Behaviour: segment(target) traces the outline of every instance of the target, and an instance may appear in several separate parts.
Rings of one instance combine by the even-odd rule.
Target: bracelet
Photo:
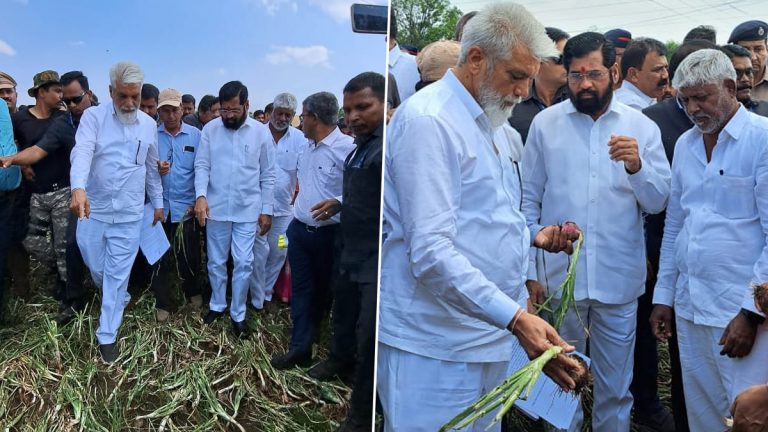
[[[520,317],[528,312],[524,309],[520,307],[520,312],[515,315],[509,328],[509,330],[512,334],[513,332],[517,322],[520,318]]]

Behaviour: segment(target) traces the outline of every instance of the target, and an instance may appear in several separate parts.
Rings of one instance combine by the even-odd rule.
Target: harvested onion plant
[[[554,292],[540,305],[538,305],[538,310],[545,310],[552,313],[552,324],[555,329],[559,331],[570,307],[573,307],[577,314],[575,295],[576,270],[580,251],[583,241],[585,235],[581,234],[575,243],[565,279],[555,292]],[[557,292],[561,293],[560,301],[556,309],[553,312],[549,307]]]
[[[235,339],[226,320],[204,326],[199,311],[185,305],[165,323],[157,324],[153,318],[154,302],[151,294],[146,294],[126,310],[118,341],[122,355],[112,366],[101,363],[94,334],[97,323],[98,307],[88,309],[67,326],[59,328],[50,318],[57,311],[57,303],[37,297],[32,304],[13,299],[9,302],[10,322],[0,328],[0,431],[27,431],[334,431],[344,417],[349,390],[339,382],[322,383],[309,378],[303,370],[276,371],[268,362],[272,354],[283,351],[288,343],[286,332],[290,327],[288,308],[279,308],[246,320],[254,336],[245,340]]]
[[[487,428],[497,424],[511,408],[518,399],[526,399],[538,380],[546,364],[555,357],[562,354],[562,348],[554,345],[537,358],[532,360],[509,377],[503,382],[483,396],[465,410],[441,427],[440,432],[463,429],[479,419],[491,413],[498,408],[500,408]],[[578,394],[590,385],[592,378],[584,362],[579,357],[573,356],[577,361],[578,367],[568,371],[571,376],[577,384],[575,391]]]
[[[755,300],[755,304],[758,309],[764,314],[768,314],[768,283],[761,284],[753,285],[753,295]]]

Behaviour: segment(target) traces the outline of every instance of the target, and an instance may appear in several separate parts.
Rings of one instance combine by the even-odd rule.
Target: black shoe
[[[249,309],[255,313],[259,314],[263,312],[265,310],[262,308],[256,308],[253,304],[249,302],[247,305],[248,309]]]
[[[344,422],[336,432],[370,432],[372,428],[370,422],[361,422],[350,416]]]
[[[59,327],[65,326],[73,320],[76,316],[78,312],[71,306],[66,306],[59,312],[55,319],[55,321]]]
[[[109,344],[102,344],[98,347],[103,361],[108,364],[111,364],[116,361],[119,356],[119,349],[116,342]]]
[[[276,369],[281,370],[289,369],[295,367],[295,366],[306,367],[310,366],[312,362],[312,357],[311,353],[302,353],[294,351],[290,351],[282,355],[277,355],[272,357],[271,362],[272,366]]]
[[[328,359],[314,366],[308,371],[308,375],[313,378],[322,381],[327,381],[335,379],[335,378],[348,377],[354,373],[354,363],[343,362],[333,357],[329,357]]]
[[[203,320],[205,324],[210,324],[214,322],[215,320],[224,315],[223,311],[221,312],[210,310],[205,316]]]
[[[675,432],[675,427],[674,418],[671,412],[662,406],[650,415],[644,415],[636,411],[635,416],[635,422],[639,431],[668,432]]]
[[[232,325],[233,331],[236,337],[240,338],[247,337],[248,335],[248,331],[245,320],[238,322],[231,320],[232,321]]]
[[[55,300],[60,301],[64,300],[65,296],[66,288],[66,283],[60,279],[57,278],[57,280],[53,287],[51,291],[51,295]]]

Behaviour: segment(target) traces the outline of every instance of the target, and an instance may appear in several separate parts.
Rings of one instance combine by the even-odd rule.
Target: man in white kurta
[[[149,196],[154,212],[154,223],[163,219],[163,204],[161,178],[157,170],[158,153],[155,121],[138,109],[143,74],[138,66],[128,63],[116,63],[110,71],[110,94],[112,101],[89,109],[84,112],[75,138],[76,144],[71,153],[71,170],[70,177],[72,193],[71,210],[78,216],[77,241],[85,263],[89,269],[95,285],[101,289],[102,301],[98,327],[96,333],[102,358],[107,364],[115,361],[119,355],[116,341],[124,310],[130,299],[127,289],[130,270],[138,250],[145,194]]]
[[[672,185],[661,251],[660,268],[653,301],[655,306],[651,319],[655,334],[661,339],[668,337],[672,306],[675,312],[688,420],[692,431],[723,430],[722,418],[729,417],[729,406],[738,393],[751,385],[768,383],[768,331],[751,295],[751,284],[768,282],[768,120],[749,112],[736,100],[736,73],[728,57],[720,51],[705,49],[693,53],[683,61],[677,70],[673,82],[682,105],[696,126],[678,138],[672,165]]]
[[[281,93],[276,96],[273,102],[273,111],[267,124],[272,139],[271,141],[276,153],[275,171],[276,179],[274,191],[274,202],[272,226],[267,236],[256,236],[254,247],[254,267],[250,282],[250,305],[257,310],[263,309],[264,303],[272,300],[273,287],[286,260],[288,243],[286,233],[288,226],[293,218],[293,201],[296,194],[298,159],[308,144],[303,132],[289,125],[296,112],[297,104],[296,97],[288,93]]]
[[[195,160],[195,189],[196,197],[195,212],[200,224],[207,227],[207,244],[208,270],[212,291],[208,314],[204,318],[205,324],[210,324],[223,314],[227,306],[226,298],[227,282],[227,261],[230,251],[234,262],[230,315],[234,333],[238,336],[245,335],[246,300],[253,268],[255,235],[265,236],[270,230],[273,210],[273,192],[275,180],[275,150],[266,127],[248,116],[248,89],[238,81],[232,81],[222,86],[219,93],[221,118],[210,121],[203,129],[199,150]]]
[[[662,145],[658,127],[640,112],[616,101],[612,96],[612,80],[617,74],[613,47],[598,33],[584,33],[569,39],[564,49],[564,63],[568,72],[569,100],[542,111],[533,121],[525,148],[522,167],[523,189],[523,210],[532,234],[550,224],[573,221],[583,230],[584,240],[576,270],[575,298],[578,311],[570,309],[561,328],[562,336],[583,352],[589,352],[595,381],[592,426],[594,431],[629,431],[632,400],[629,388],[632,377],[637,305],[637,299],[645,290],[646,266],[642,212],[657,213],[664,209],[669,193],[670,170]],[[554,293],[565,279],[569,262],[567,256],[537,253],[538,280],[549,293]]]
[[[513,333],[530,356],[537,355],[551,343],[565,345],[550,325],[526,310],[528,296],[524,284],[527,277],[528,254],[531,238],[520,209],[521,193],[517,160],[512,157],[514,145],[500,126],[505,123],[516,99],[526,96],[541,59],[557,53],[541,25],[522,6],[506,3],[486,7],[465,28],[459,65],[434,84],[418,92],[399,108],[389,125],[386,158],[377,371],[377,388],[387,431],[435,431],[503,379],[516,342]],[[535,244],[556,251],[569,247],[561,228],[552,226],[538,234]],[[517,42],[494,54],[486,43],[500,33]],[[549,370],[565,388],[572,384],[558,377],[558,359]],[[488,415],[474,424],[474,430],[484,430],[492,420]]]

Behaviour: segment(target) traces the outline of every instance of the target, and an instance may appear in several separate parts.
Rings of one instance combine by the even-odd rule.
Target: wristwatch
[[[748,321],[752,326],[757,327],[765,322],[766,318],[754,312],[744,308],[741,308],[739,313],[743,315]]]

